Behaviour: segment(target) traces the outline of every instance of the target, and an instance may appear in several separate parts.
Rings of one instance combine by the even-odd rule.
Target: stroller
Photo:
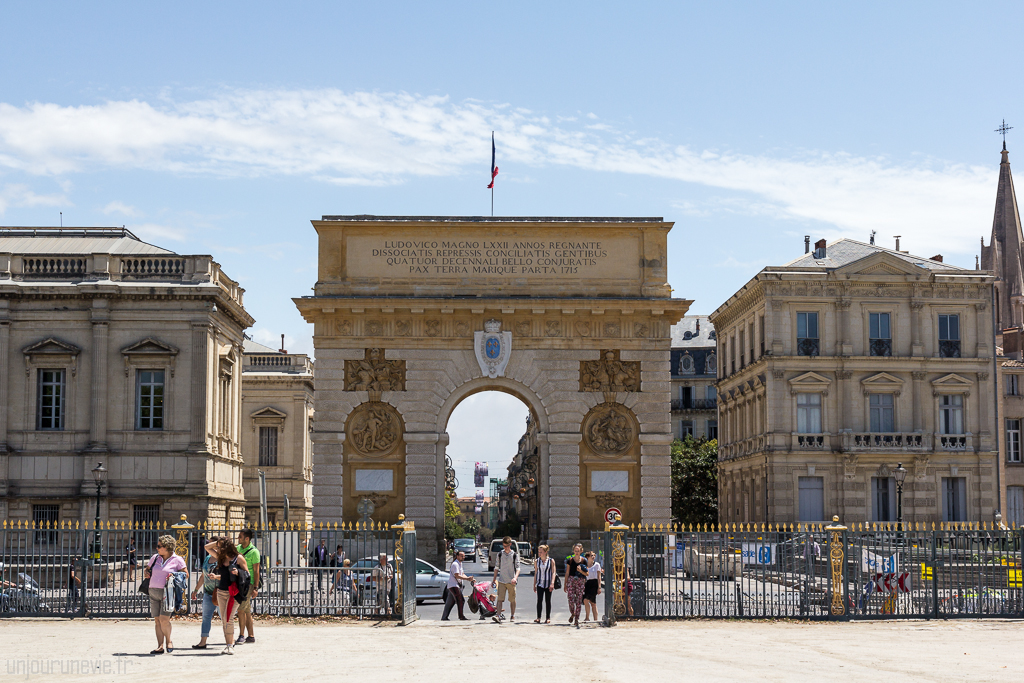
[[[483,620],[489,617],[493,617],[497,611],[496,602],[496,597],[494,585],[490,582],[477,582],[474,587],[470,596],[467,600],[468,606],[473,613],[479,613],[479,619]]]

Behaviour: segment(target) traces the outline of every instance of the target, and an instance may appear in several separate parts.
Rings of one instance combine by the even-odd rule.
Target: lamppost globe
[[[894,477],[898,486],[902,487],[906,479],[908,472],[908,470],[902,466],[902,463],[899,463],[894,471]]]
[[[903,487],[908,473],[907,469],[903,467],[902,463],[898,463],[896,468],[893,473],[897,489],[897,519],[899,530],[902,531],[903,516],[902,505],[902,499]]]
[[[100,520],[100,503],[101,491],[107,472],[101,461],[96,467],[91,470],[93,475],[96,486],[96,513],[94,529],[93,556],[93,562],[98,565],[101,560],[101,543]]]
[[[105,480],[108,470],[104,466],[102,462],[99,462],[96,467],[91,470],[95,481],[97,485],[101,485]]]

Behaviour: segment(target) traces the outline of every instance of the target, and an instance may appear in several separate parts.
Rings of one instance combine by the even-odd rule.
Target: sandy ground
[[[388,623],[257,623],[257,643],[236,647],[235,657],[219,655],[223,638],[216,622],[209,651],[194,651],[188,647],[197,641],[197,622],[177,623],[174,629],[175,652],[150,657],[155,640],[151,621],[113,621],[1,620],[0,629],[0,676],[36,680],[168,680],[198,680],[232,671],[231,679],[307,680],[452,681],[478,676],[504,661],[522,679],[637,682],[650,675],[658,680],[743,681],[767,680],[1018,681],[1024,666],[1024,621],[993,621],[808,623],[751,621],[689,621],[624,623],[610,629],[592,625],[578,630],[567,625],[504,624],[421,621],[405,628]]]

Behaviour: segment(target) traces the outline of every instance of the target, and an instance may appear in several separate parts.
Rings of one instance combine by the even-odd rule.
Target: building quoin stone
[[[908,472],[902,498],[904,521],[992,521],[998,505],[993,315],[993,274],[946,264],[939,255],[928,258],[843,238],[828,245],[823,239],[805,254],[783,266],[764,268],[709,317],[718,333],[719,393],[719,508],[722,522],[822,522],[837,514],[844,521],[896,521],[897,492],[893,472],[900,463]]]
[[[179,514],[210,521],[241,521],[244,515],[243,474],[239,421],[242,377],[243,331],[254,322],[243,306],[243,291],[209,255],[182,255],[144,242],[125,229],[65,228],[0,228],[0,518],[44,523],[93,519],[95,492],[92,470],[100,461],[109,472],[102,493],[102,519],[123,522],[177,521]]]
[[[672,326],[671,348],[672,408],[673,434],[681,439],[688,435],[696,439],[718,439],[716,331],[706,316],[685,316],[680,322]]]
[[[241,442],[244,461],[244,478],[246,519],[254,523],[260,520],[259,471],[265,475],[267,504],[267,522],[273,524],[284,522],[310,523],[312,519],[312,442],[314,365],[306,354],[289,353],[283,348],[276,350],[246,338],[243,342],[243,361],[241,411]]]
[[[997,333],[998,371],[998,413],[1001,429],[997,429],[999,452],[1000,509],[1005,524],[1013,528],[1024,526],[1024,462],[1021,450],[1021,435],[1024,424],[1024,391],[1021,386],[1024,375],[1024,333],[1024,239],[1007,150],[1004,142],[1000,164],[994,214],[989,246],[982,239],[980,260],[982,269],[993,271],[996,277],[994,288]]]

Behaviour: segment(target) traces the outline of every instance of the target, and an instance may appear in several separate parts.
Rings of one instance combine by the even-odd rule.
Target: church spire
[[[1019,214],[1005,140],[1005,133],[1012,128],[1004,123],[996,130],[1004,136],[990,243],[986,248],[982,242],[981,266],[983,270],[993,270],[997,278],[996,287],[997,295],[996,308],[997,322],[1001,328],[1021,325],[1020,315],[1014,315],[1015,298],[1024,296],[1024,235]]]

